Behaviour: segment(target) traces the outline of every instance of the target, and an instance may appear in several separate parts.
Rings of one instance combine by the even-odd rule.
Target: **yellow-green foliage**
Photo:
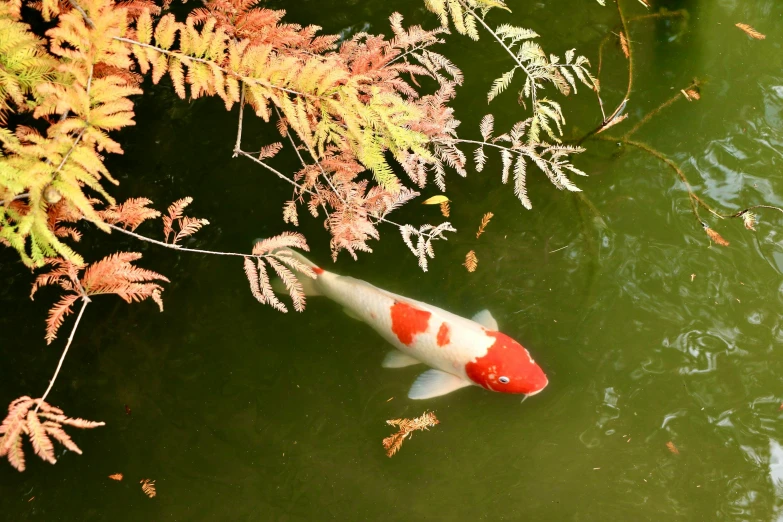
[[[423,162],[437,161],[428,150],[429,137],[413,128],[425,116],[421,107],[391,87],[381,88],[378,73],[360,54],[358,68],[347,65],[352,57],[336,52],[311,51],[227,36],[226,27],[210,16],[179,22],[170,14],[155,20],[149,10],[109,0],[79,0],[78,6],[61,12],[58,0],[44,0],[37,5],[46,20],[54,19],[57,25],[47,32],[48,50],[19,18],[21,3],[17,0],[0,5],[0,108],[10,111],[30,110],[40,123],[36,128],[0,126],[0,242],[16,249],[26,264],[40,267],[48,257],[61,257],[80,265],[83,259],[60,239],[68,233],[56,227],[59,220],[85,219],[108,231],[100,213],[94,209],[96,195],[111,206],[115,202],[103,185],[104,180],[117,184],[104,165],[102,152],[122,153],[121,147],[108,133],[134,124],[131,95],[143,93],[132,80],[135,68],[157,83],[168,74],[179,97],[219,96],[228,110],[242,99],[266,122],[279,112],[288,128],[293,130],[317,164],[334,150],[350,151],[384,189],[396,194],[402,185],[387,161],[389,156],[410,164],[411,154]],[[129,17],[131,7],[138,16]]]
[[[133,106],[128,96],[142,92],[129,84],[122,76],[107,74],[99,78],[94,75],[96,64],[127,71],[131,64],[128,47],[115,39],[126,31],[126,13],[108,0],[90,0],[82,3],[90,22],[75,10],[62,14],[56,27],[47,32],[50,42],[50,53],[58,61],[56,81],[40,81],[31,87],[38,99],[32,114],[37,117],[51,117],[55,122],[48,127],[44,135],[30,128],[18,127],[14,135],[4,128],[0,136],[6,155],[0,158],[0,198],[8,202],[25,192],[27,203],[23,209],[7,204],[0,206],[0,240],[14,247],[27,265],[40,266],[47,257],[61,256],[78,264],[82,263],[81,257],[58,239],[50,222],[49,207],[62,199],[69,208],[108,231],[95,209],[85,187],[102,196],[111,205],[114,201],[101,185],[102,178],[116,183],[104,166],[100,151],[122,153],[122,148],[106,133],[133,124]]]
[[[474,40],[479,40],[479,35],[476,24],[477,20],[476,17],[479,13],[483,17],[491,9],[496,7],[511,11],[502,0],[424,0],[426,8],[437,15],[441,22],[442,26],[448,27],[449,15],[454,26],[458,33],[468,36]]]
[[[13,5],[9,3],[0,3],[0,123],[4,123],[7,112],[11,110],[24,110],[29,102],[28,97],[33,94],[36,86],[42,83],[53,79],[56,62],[49,55],[43,46],[43,42],[29,31],[27,25],[16,20]]]
[[[420,110],[397,94],[386,92],[367,92],[366,85],[371,78],[349,72],[339,55],[298,54],[286,55],[276,52],[271,45],[250,46],[248,41],[231,40],[212,18],[199,30],[190,19],[185,23],[177,22],[172,15],[166,15],[155,24],[149,11],[145,11],[136,22],[136,40],[127,39],[142,72],[152,71],[152,80],[157,83],[168,71],[178,95],[185,99],[187,84],[192,98],[208,95],[218,95],[229,109],[239,101],[243,85],[245,98],[259,116],[268,122],[275,108],[279,110],[316,160],[322,157],[327,144],[348,145],[367,169],[371,170],[379,184],[390,190],[398,190],[399,182],[383,153],[388,150],[399,160],[403,152],[410,150],[428,156],[422,146],[428,141],[423,134],[410,130],[407,126],[421,117]]]

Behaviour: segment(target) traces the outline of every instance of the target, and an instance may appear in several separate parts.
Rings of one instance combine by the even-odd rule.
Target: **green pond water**
[[[74,416],[106,421],[104,429],[70,431],[85,455],[59,452],[56,467],[38,460],[27,445],[28,469],[23,474],[0,464],[0,512],[3,520],[235,521],[380,520],[634,520],[783,520],[783,327],[779,310],[783,301],[783,214],[762,210],[756,232],[746,230],[740,220],[717,220],[702,210],[702,217],[731,243],[727,248],[712,244],[691,212],[685,187],[665,164],[643,151],[591,139],[574,163],[591,177],[575,179],[585,198],[558,191],[537,171],[528,171],[533,210],[527,212],[500,179],[500,158],[492,156],[484,172],[447,178],[455,235],[438,245],[429,273],[422,273],[393,227],[383,226],[373,254],[329,264],[328,238],[320,221],[302,218],[314,260],[338,272],[469,317],[482,308],[490,308],[504,332],[525,344],[550,378],[546,391],[527,400],[471,388],[424,402],[405,398],[421,368],[381,369],[386,343],[369,327],[348,317],[332,302],[312,298],[304,314],[280,314],[254,301],[237,259],[177,253],[113,234],[88,233],[80,251],[91,261],[117,249],[144,252],[143,266],[168,275],[162,315],[151,303],[130,306],[110,295],[89,306],[49,401]],[[783,4],[772,0],[651,1],[658,7],[687,10],[688,17],[631,23],[635,76],[625,123],[600,135],[620,135],[695,78],[705,81],[700,102],[679,100],[633,135],[680,165],[698,194],[725,213],[761,203],[783,206]],[[211,221],[187,246],[247,252],[254,239],[286,231],[280,209],[291,188],[247,160],[231,158],[238,112],[226,113],[217,99],[180,102],[165,81],[138,102],[138,125],[119,136],[127,154],[107,160],[120,185],[116,197],[148,196],[161,208],[178,197],[193,196],[192,214]],[[40,396],[56,366],[72,317],[53,346],[43,343],[44,318],[57,293],[47,289],[28,301],[31,275],[6,248],[0,252],[0,404],[24,394]],[[598,46],[605,33],[619,30],[616,8],[587,0],[511,1],[512,14],[492,13],[489,24],[512,23],[536,29],[546,50],[560,54],[575,47],[597,64]],[[512,65],[485,33],[479,43],[454,35],[442,49],[467,76],[455,103],[462,138],[479,139],[478,121],[491,110],[501,130],[528,114],[509,91],[487,108],[485,94],[492,80]],[[288,9],[287,20],[322,25],[327,32],[387,31],[386,17],[398,9],[408,23],[437,24],[417,0],[393,2],[324,0],[268,4]],[[407,441],[397,456],[387,459],[380,441],[392,432],[386,419],[416,416],[434,410],[442,424]],[[569,138],[578,138],[601,121],[595,95],[585,88],[563,101]],[[606,106],[616,107],[626,92],[626,61],[613,38],[606,47],[601,79]],[[441,222],[438,209],[413,203],[393,217],[415,225]],[[276,140],[273,130],[247,116],[244,144],[249,151]],[[299,168],[290,151],[272,161],[284,173]],[[159,496],[148,500],[138,486],[141,478],[155,479]],[[752,41],[733,24],[744,21],[769,37]],[[471,248],[479,258],[478,271],[469,275],[461,264]],[[483,213],[496,214],[480,241],[474,234]],[[638,1],[620,0],[629,17],[646,13]],[[107,479],[111,473],[124,473],[123,483]],[[155,237],[157,224],[139,230]]]

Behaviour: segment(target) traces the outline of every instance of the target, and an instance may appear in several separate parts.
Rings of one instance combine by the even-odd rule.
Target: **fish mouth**
[[[540,393],[547,387],[548,383],[548,380],[545,376],[545,381],[543,385],[538,390],[530,392],[525,394],[527,399],[528,396],[529,397],[536,395]]]

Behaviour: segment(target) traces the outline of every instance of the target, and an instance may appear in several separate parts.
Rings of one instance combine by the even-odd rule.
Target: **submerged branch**
[[[644,125],[657,115],[663,110],[669,107],[681,98],[686,98],[685,91],[697,88],[703,84],[699,79],[695,79],[688,87],[678,92],[668,100],[664,102],[655,109],[649,112],[632,128],[623,137],[627,139]]]

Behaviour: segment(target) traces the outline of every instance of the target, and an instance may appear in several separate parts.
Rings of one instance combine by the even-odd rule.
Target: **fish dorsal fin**
[[[401,368],[417,364],[422,364],[419,360],[398,350],[395,350],[388,352],[383,361],[382,367],[387,368]]]
[[[415,400],[426,399],[444,395],[472,384],[471,382],[460,377],[435,369],[430,369],[419,376],[412,386],[409,392],[408,397]]]
[[[474,315],[472,319],[475,322],[480,324],[489,330],[495,331],[499,330],[497,322],[488,309],[484,309]]]

